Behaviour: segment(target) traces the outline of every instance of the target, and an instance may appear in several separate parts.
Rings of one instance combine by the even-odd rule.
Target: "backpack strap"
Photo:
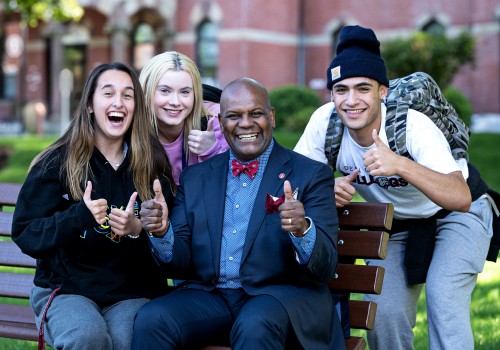
[[[327,159],[330,166],[335,170],[337,158],[339,151],[344,130],[344,125],[341,121],[334,106],[330,116],[325,138],[325,155]]]
[[[406,144],[406,131],[408,110],[410,107],[408,103],[393,100],[386,103],[386,122],[385,129],[390,149],[394,152],[405,157],[412,159],[412,158],[407,149]]]
[[[208,117],[205,115],[204,114],[201,118],[201,126],[200,130],[202,131],[206,131],[208,128]]]

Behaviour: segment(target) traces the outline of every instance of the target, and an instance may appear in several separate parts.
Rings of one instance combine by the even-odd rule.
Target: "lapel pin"
[[[285,175],[284,173],[280,173],[279,176],[280,179],[282,179],[286,176]]]

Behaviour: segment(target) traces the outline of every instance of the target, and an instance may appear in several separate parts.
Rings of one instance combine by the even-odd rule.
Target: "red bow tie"
[[[234,159],[232,161],[232,172],[234,176],[238,176],[240,173],[244,172],[252,179],[255,177],[258,170],[259,162],[258,160],[245,164],[243,164],[238,161]]]

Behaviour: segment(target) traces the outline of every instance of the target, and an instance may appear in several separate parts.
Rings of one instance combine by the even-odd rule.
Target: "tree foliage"
[[[417,71],[422,71],[431,75],[442,89],[447,87],[462,66],[469,63],[475,65],[475,41],[472,35],[467,32],[463,32],[454,38],[448,38],[443,35],[435,35],[423,32],[419,32],[408,39],[396,39],[389,42],[385,42],[382,47],[382,54],[388,68],[388,74],[390,79],[407,75]]]
[[[84,10],[79,4],[77,0],[2,0],[5,12],[18,12],[21,16],[22,21],[26,24],[32,27],[36,27],[40,21],[50,22],[51,21],[59,21],[78,20],[83,16]]]
[[[471,127],[471,121],[473,113],[473,108],[470,102],[464,94],[460,90],[455,88],[451,86],[449,86],[443,90],[444,96],[449,103],[454,107],[458,115],[465,123],[469,127]]]

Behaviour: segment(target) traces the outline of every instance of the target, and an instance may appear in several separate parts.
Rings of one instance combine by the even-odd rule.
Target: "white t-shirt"
[[[399,219],[416,218],[423,218],[431,216],[441,209],[418,190],[399,176],[382,177],[382,176],[373,177],[364,168],[362,154],[375,146],[365,147],[359,146],[350,136],[345,129],[336,166],[336,170],[345,175],[352,173],[356,168],[360,169],[357,180],[352,184],[363,198],[369,202],[389,202],[395,205],[395,217]],[[409,153],[416,162],[432,170],[446,174],[460,170],[466,179],[468,175],[467,161],[463,159],[456,162],[452,155],[450,148],[444,136],[437,126],[425,115],[417,111],[410,109],[408,113],[406,134],[407,138],[406,146]],[[324,152],[325,138],[329,120],[334,104],[329,103],[319,108],[312,116],[302,136],[294,149],[297,152],[324,163],[328,163]],[[382,141],[388,145],[384,126],[378,134]],[[386,115],[386,107],[382,103],[382,125],[385,125]]]

